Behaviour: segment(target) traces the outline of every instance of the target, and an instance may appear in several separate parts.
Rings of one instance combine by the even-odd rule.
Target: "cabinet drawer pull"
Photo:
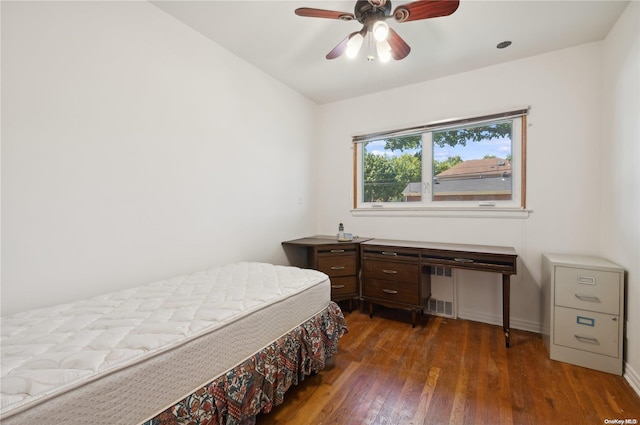
[[[382,255],[391,256],[396,256],[399,255],[395,252],[386,251],[382,251],[381,253]]]
[[[473,259],[461,258],[454,258],[454,261],[462,263],[473,263],[474,261]]]
[[[577,281],[578,284],[580,284],[595,285],[596,283],[596,278],[592,276],[578,276]]]
[[[335,284],[336,285],[331,285],[331,288],[336,289],[341,289],[345,287],[345,285],[341,285]]]
[[[600,299],[596,296],[587,295],[579,294],[575,294],[575,297],[583,301],[596,302],[600,302]]]
[[[345,269],[345,266],[331,266],[331,270],[341,270]]]
[[[586,342],[599,345],[597,338],[583,336],[576,334],[574,334],[574,337],[578,340],[582,342]]]
[[[343,253],[346,251],[343,249],[331,249],[330,252],[333,253]]]
[[[383,289],[383,293],[384,292],[388,294],[397,294],[398,292],[397,290],[387,289]]]
[[[382,272],[386,274],[396,274],[399,272],[394,270],[383,269]]]

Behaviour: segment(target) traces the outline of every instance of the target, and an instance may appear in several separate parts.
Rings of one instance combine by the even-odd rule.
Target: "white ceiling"
[[[404,23],[387,21],[411,47],[411,53],[403,60],[386,63],[370,62],[361,57],[353,61],[343,57],[327,61],[324,56],[348,34],[361,28],[359,22],[300,17],[293,13],[297,7],[307,7],[352,12],[356,1],[327,1],[261,0],[257,1],[163,0],[152,3],[192,28],[318,104],[322,104],[389,89],[603,39],[627,5],[629,1],[607,0],[534,1],[517,0],[503,1],[461,0],[458,10],[451,16]],[[497,49],[496,44],[508,39],[514,43],[506,49]],[[394,8],[408,1],[392,1]]]

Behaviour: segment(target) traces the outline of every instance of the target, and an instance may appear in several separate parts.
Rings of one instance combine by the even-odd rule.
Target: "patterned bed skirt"
[[[302,381],[304,377],[321,370],[325,367],[325,362],[337,352],[338,340],[348,331],[342,310],[332,301],[327,308],[235,367],[142,425],[217,425],[255,424],[257,414],[261,412],[266,413],[284,401],[284,394],[290,387]]]

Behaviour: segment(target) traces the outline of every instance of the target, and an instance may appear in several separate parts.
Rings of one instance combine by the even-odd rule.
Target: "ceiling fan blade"
[[[326,59],[335,59],[339,57],[346,51],[348,42],[352,36],[353,36],[359,32],[354,32],[349,35],[344,39],[326,55]]]
[[[391,28],[389,28],[389,34],[387,40],[391,48],[391,55],[394,60],[399,60],[403,59],[410,53],[411,49],[409,45]]]
[[[355,18],[355,17],[352,13],[327,10],[311,8],[303,7],[295,10],[295,14],[299,16],[307,17],[322,18],[332,19],[347,20],[351,20]]]
[[[398,6],[394,11],[393,15],[398,22],[405,22],[432,18],[446,16],[453,14],[457,9],[459,5],[459,0],[421,0]]]

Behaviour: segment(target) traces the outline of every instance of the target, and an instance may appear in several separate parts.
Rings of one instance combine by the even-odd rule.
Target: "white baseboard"
[[[483,312],[464,309],[466,310],[458,310],[457,316],[461,319],[465,319],[490,324],[500,326],[502,326],[502,316],[493,315]],[[510,319],[510,328],[522,330],[537,333],[541,333],[541,323],[538,322],[525,320],[512,317]]]
[[[640,396],[640,374],[631,367],[628,362],[625,362],[625,367],[624,377],[629,383],[636,393]]]

